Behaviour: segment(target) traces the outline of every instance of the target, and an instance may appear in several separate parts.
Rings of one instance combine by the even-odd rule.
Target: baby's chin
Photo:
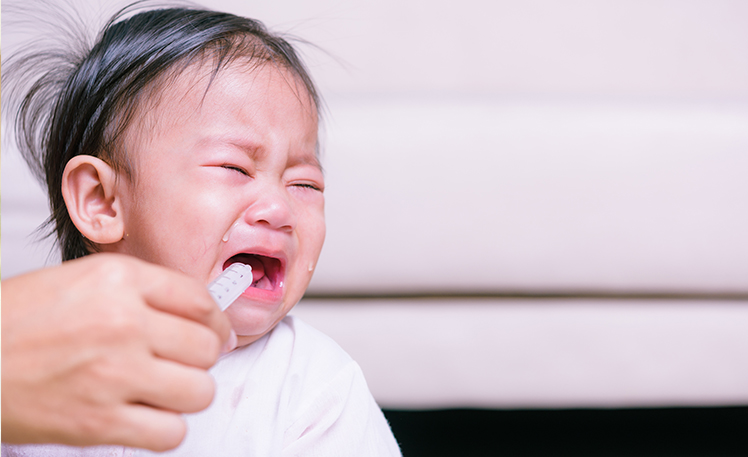
[[[235,349],[236,349],[247,346],[253,343],[261,338],[264,334],[260,335],[252,336],[237,336],[237,345]]]
[[[277,324],[277,322],[264,326],[261,328],[255,328],[247,329],[245,325],[239,325],[238,328],[234,327],[235,331],[237,334],[237,347],[245,346],[258,340],[270,332]]]
[[[279,320],[266,328],[264,331],[245,333],[235,330],[237,334],[237,348],[243,347],[255,342],[260,339],[271,331],[278,324]]]
[[[245,346],[254,342],[261,338],[272,330],[287,314],[290,309],[282,313],[268,313],[267,310],[259,310],[250,306],[234,309],[232,309],[236,303],[227,309],[228,315],[233,328],[237,335],[238,347]]]

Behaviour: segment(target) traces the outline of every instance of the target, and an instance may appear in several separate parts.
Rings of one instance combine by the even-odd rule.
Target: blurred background
[[[328,236],[312,285],[293,312],[336,339],[361,365],[375,396],[387,414],[406,455],[748,455],[748,445],[741,437],[748,415],[748,2],[736,0],[335,1],[283,1],[211,0],[203,5],[259,19],[271,28],[303,39],[298,45],[325,99],[322,160],[326,171]],[[58,260],[33,231],[47,216],[44,194],[26,171],[6,137],[2,153],[2,276],[7,277]],[[123,2],[73,0],[94,29]],[[5,58],[22,39],[7,9],[2,16],[2,53]]]

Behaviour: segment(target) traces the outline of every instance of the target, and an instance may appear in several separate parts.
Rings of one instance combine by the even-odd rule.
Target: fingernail
[[[229,338],[222,348],[221,353],[222,355],[230,352],[236,348],[238,341],[237,335],[233,329],[231,329]]]

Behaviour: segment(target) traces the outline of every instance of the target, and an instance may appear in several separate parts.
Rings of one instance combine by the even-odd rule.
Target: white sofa
[[[332,103],[326,161],[328,176],[328,241],[307,298],[294,311],[333,336],[360,362],[379,401],[388,408],[481,407],[503,408],[536,407],[688,406],[748,404],[748,178],[748,105],[518,103],[489,100],[465,102],[446,99],[437,101],[365,100]]]

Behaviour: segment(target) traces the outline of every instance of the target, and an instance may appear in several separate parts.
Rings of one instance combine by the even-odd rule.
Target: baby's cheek
[[[304,238],[305,246],[315,251],[320,251],[326,234],[326,223],[323,209],[321,208],[313,211],[308,211],[305,218],[305,223],[300,232]]]

